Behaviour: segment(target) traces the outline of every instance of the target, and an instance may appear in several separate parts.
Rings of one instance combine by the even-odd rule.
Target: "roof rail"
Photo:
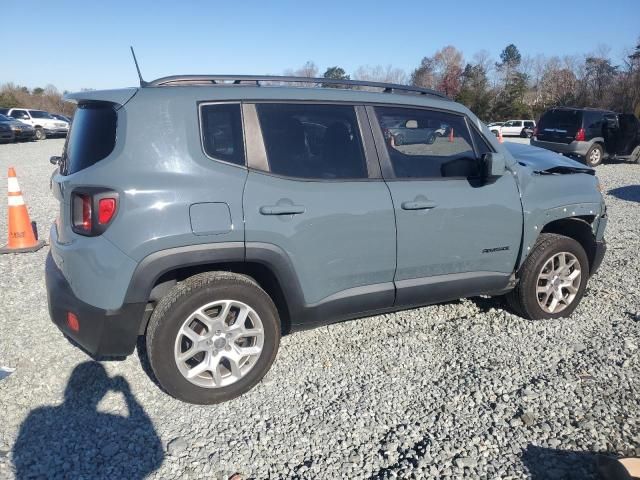
[[[243,82],[251,82],[260,87],[260,82],[289,83],[301,83],[325,85],[332,85],[354,87],[370,87],[379,88],[387,93],[398,92],[410,92],[425,95],[429,95],[448,100],[450,100],[446,95],[434,90],[415,86],[358,80],[346,80],[327,78],[287,76],[264,75],[260,76],[252,75],[177,75],[159,78],[150,82],[147,82],[145,86],[150,87],[200,83],[223,84],[239,85]]]

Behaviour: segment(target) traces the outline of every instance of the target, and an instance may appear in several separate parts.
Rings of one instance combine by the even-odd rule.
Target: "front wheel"
[[[589,265],[586,253],[581,245],[574,239],[556,234],[542,233],[520,271],[519,282],[515,289],[507,295],[507,301],[516,313],[525,318],[532,319],[557,318],[570,316],[578,305],[584,293],[589,276]]]
[[[588,165],[592,167],[596,167],[602,163],[604,151],[601,145],[596,143],[589,149],[587,153],[585,158]]]
[[[214,404],[232,399],[246,392],[258,383],[270,368],[276,356],[280,339],[280,323],[276,307],[266,292],[252,279],[246,276],[227,272],[210,272],[193,276],[178,285],[158,303],[150,319],[146,337],[146,350],[151,368],[161,387],[176,399],[195,404]]]
[[[37,128],[35,131],[35,138],[38,140],[43,140],[46,138],[46,134],[44,130],[41,128]]]

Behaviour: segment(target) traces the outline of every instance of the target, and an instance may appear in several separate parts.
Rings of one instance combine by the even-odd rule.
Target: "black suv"
[[[640,121],[632,114],[621,114],[610,111],[585,108],[570,108],[561,107],[548,110],[542,115],[530,144],[560,153],[579,157],[589,165],[594,167],[600,164],[605,157],[625,159],[640,162]]]

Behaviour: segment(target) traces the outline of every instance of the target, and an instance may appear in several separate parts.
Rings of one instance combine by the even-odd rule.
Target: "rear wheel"
[[[532,319],[554,318],[567,317],[571,315],[579,303],[584,293],[589,275],[589,266],[587,256],[582,246],[574,239],[559,235],[542,233],[520,271],[519,282],[515,289],[507,295],[507,300],[510,306],[522,317]]]
[[[399,134],[394,137],[394,141],[395,145],[402,145],[406,142],[405,141],[404,135],[400,134]]]
[[[592,145],[592,146],[588,151],[585,158],[587,164],[592,167],[596,167],[602,163],[604,151],[601,145],[596,143]]]
[[[247,276],[224,272],[210,272],[194,276],[179,284],[159,302],[150,320],[146,338],[146,349],[150,365],[159,384],[172,396],[186,402],[198,404],[212,404],[232,399],[246,392],[258,383],[269,369],[277,353],[280,337],[280,323],[276,308],[269,296],[256,282]]]
[[[38,127],[35,131],[35,138],[38,140],[43,140],[46,138],[46,134],[42,128]]]

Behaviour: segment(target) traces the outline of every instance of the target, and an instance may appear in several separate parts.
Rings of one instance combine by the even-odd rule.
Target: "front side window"
[[[24,110],[13,110],[11,114],[10,113],[11,117],[12,117],[16,119],[29,119],[29,117],[26,111]]]
[[[354,107],[346,105],[292,104],[259,104],[257,109],[269,165],[271,172],[280,175],[310,179],[355,179],[367,177],[366,163]]]
[[[375,111],[383,134],[394,173],[397,178],[432,178],[455,177],[474,177],[480,174],[479,165],[467,125],[463,116],[445,112],[391,107],[376,107]]]
[[[240,104],[206,104],[201,106],[201,128],[203,147],[205,152],[209,157],[239,165],[245,165],[245,158]]]
[[[30,112],[32,118],[47,119],[53,119],[53,117],[48,113],[43,111],[33,110]]]

